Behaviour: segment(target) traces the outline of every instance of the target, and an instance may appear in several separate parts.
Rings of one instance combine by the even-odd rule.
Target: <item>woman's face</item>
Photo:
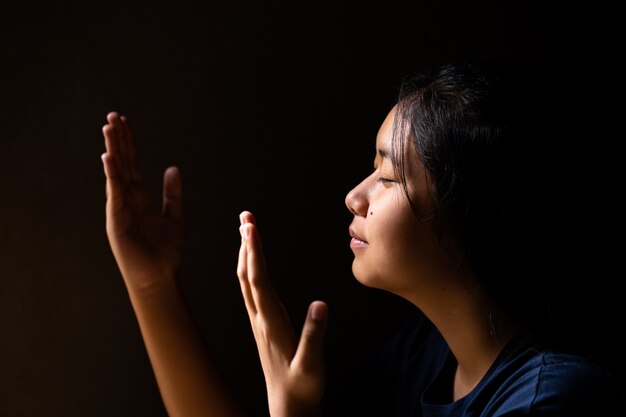
[[[446,259],[435,235],[432,223],[427,217],[432,207],[429,191],[427,172],[419,160],[413,146],[405,146],[405,165],[408,187],[420,213],[425,214],[425,219],[418,219],[414,213],[399,180],[396,176],[390,159],[393,121],[396,113],[395,106],[383,122],[377,135],[374,171],[352,190],[347,194],[345,201],[348,208],[355,216],[350,226],[351,241],[350,245],[355,256],[352,267],[353,275],[364,285],[387,290],[405,297],[417,290],[422,291],[424,285],[436,277]]]

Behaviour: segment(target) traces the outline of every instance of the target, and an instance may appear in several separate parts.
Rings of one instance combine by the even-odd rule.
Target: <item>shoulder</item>
[[[586,415],[595,414],[624,416],[624,413],[620,396],[616,386],[610,375],[603,369],[587,358],[581,356],[565,354],[549,353],[541,356],[541,363],[536,370],[536,393],[531,409],[540,410],[555,410],[570,413],[567,415]],[[619,406],[623,410],[618,414],[604,414],[610,411],[615,413],[619,412]]]
[[[495,391],[488,408],[492,408],[494,412],[484,414],[495,416],[522,415],[531,416],[569,416],[573,417],[594,415],[613,416],[625,416],[622,396],[612,378],[606,371],[586,357],[570,354],[537,350],[530,348],[513,353],[504,359],[493,376],[498,382],[498,387]]]

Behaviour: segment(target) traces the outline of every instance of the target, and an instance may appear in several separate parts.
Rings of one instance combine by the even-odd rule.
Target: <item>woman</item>
[[[397,335],[355,373],[342,392],[324,393],[323,341],[329,310],[323,301],[312,302],[299,341],[269,281],[254,216],[248,211],[241,213],[241,246],[237,271],[266,380],[271,416],[527,416],[623,415],[621,400],[608,373],[587,358],[563,350],[556,319],[548,319],[562,278],[574,270],[562,270],[565,258],[584,253],[573,243],[568,208],[571,188],[560,187],[564,165],[557,162],[564,148],[560,90],[553,84],[542,87],[534,78],[505,67],[458,62],[408,80],[377,134],[373,172],[348,194],[345,201],[354,218],[349,228],[354,255],[353,274],[364,285],[389,291],[415,304],[416,314]],[[183,226],[181,178],[175,166],[165,171],[162,212],[150,212],[137,166],[132,135],[125,117],[110,112],[103,130],[107,149],[103,159],[107,183],[107,233],[141,329],[169,416],[245,416],[204,350],[178,288],[176,274],[180,259]]]

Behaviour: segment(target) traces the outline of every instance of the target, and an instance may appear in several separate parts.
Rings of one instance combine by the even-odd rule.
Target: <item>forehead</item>
[[[394,106],[389,112],[380,127],[376,139],[376,151],[375,164],[385,162],[391,162],[392,148],[392,140],[395,128],[399,127],[395,122],[398,107]],[[411,146],[411,140],[406,140],[402,142],[405,174],[409,180],[419,178],[422,180],[428,176],[426,169],[422,163],[415,146]],[[405,126],[404,134],[411,136],[410,126]]]
[[[376,141],[377,155],[377,159],[379,156],[379,151],[384,151],[388,155],[390,154],[394,122],[396,113],[396,107],[394,106],[389,112],[380,127],[377,134]]]

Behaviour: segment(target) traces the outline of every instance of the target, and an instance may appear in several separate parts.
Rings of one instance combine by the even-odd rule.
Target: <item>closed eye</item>
[[[376,180],[381,183],[385,185],[388,185],[396,182],[396,180],[394,179],[382,176],[379,176]],[[382,175],[382,169],[379,168],[375,162],[374,168],[371,175],[374,175],[378,170]]]

